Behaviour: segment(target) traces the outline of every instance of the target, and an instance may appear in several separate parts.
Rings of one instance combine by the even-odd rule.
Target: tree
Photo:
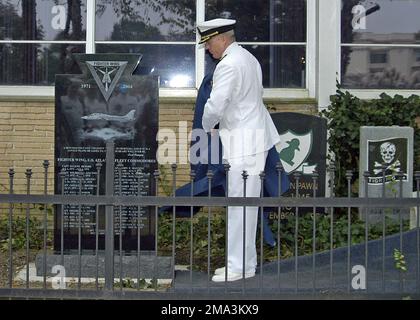
[[[171,0],[126,0],[122,1],[116,0],[99,0],[97,3],[97,15],[102,15],[108,5],[112,5],[113,9],[117,16],[121,16],[123,19],[145,23],[144,24],[149,27],[153,26],[158,27],[164,25],[168,25],[169,27],[171,40],[176,40],[177,37],[187,34],[191,34],[192,36],[195,26],[195,20],[196,14],[195,1],[187,0],[169,1]],[[150,20],[151,13],[157,14],[159,19]]]
[[[58,34],[55,40],[80,40],[85,38],[85,32],[83,31],[82,20],[82,13],[81,15],[82,5],[81,0],[67,0],[67,12],[65,28],[60,34]],[[84,53],[84,47],[79,45],[73,46],[63,45],[59,45],[60,58],[58,62],[59,68],[60,73],[80,73],[80,70],[71,55],[74,53]],[[55,4],[58,4],[59,0],[55,0]],[[53,49],[53,46],[50,47]]]
[[[0,62],[3,70],[2,77],[2,83],[7,84],[32,84],[37,82],[37,51],[40,45],[34,44],[9,44],[5,43],[2,47],[0,58]],[[17,7],[9,2],[0,3],[0,10],[2,14],[0,17],[0,25],[4,26],[0,31],[0,38],[7,40],[40,40],[43,36],[43,32],[41,27],[37,26],[36,19],[36,4],[34,0],[21,1],[22,9],[22,16],[18,16]]]
[[[352,12],[352,8],[359,3],[359,0],[350,0],[346,1],[342,1],[341,22],[341,43],[353,43],[354,36],[352,24],[353,16]],[[350,62],[350,56],[352,52],[352,48],[348,46],[344,47],[341,47],[341,75],[343,76],[346,74],[347,68]]]
[[[38,39],[37,33],[36,12],[36,0],[29,0],[27,1],[22,1],[22,9],[23,31],[24,39],[27,40]],[[24,67],[23,80],[22,78],[23,83],[32,84],[36,84],[37,62],[36,60],[37,56],[37,51],[38,45],[30,43],[25,43],[23,51],[23,63]]]
[[[206,19],[210,19],[220,17],[235,19],[238,23],[235,31],[236,39],[241,42],[306,42],[306,2],[301,0],[264,1],[248,3],[245,7],[242,2],[231,0],[219,0],[209,2],[206,8]],[[259,60],[262,66],[264,77],[264,86],[279,87],[301,87],[304,79],[302,75],[306,63],[304,46],[254,46],[250,49]]]

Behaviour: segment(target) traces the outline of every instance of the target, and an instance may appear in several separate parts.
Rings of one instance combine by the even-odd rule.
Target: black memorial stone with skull
[[[385,170],[385,183],[395,180],[397,174],[403,174],[403,180],[407,181],[408,164],[407,160],[408,148],[408,140],[404,138],[389,138],[391,139],[375,140],[368,140],[368,169],[369,173],[368,182],[370,184],[382,184],[384,180],[383,167]]]

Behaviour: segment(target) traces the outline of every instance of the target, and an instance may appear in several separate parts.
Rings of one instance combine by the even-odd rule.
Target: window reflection
[[[157,41],[161,40],[174,41],[195,41],[196,1],[192,0],[183,1],[175,0],[158,1],[150,0],[123,1],[103,0],[96,0],[96,40],[101,41],[113,40],[118,41]]]
[[[341,35],[343,44],[364,44],[364,47],[341,46],[341,63],[342,85],[347,88],[371,89],[420,89],[419,62],[416,51],[419,49],[407,47],[387,47],[387,44],[400,44],[409,45],[420,44],[420,21],[418,17],[420,10],[420,1],[404,0],[399,1],[385,0],[375,0],[371,1],[363,0],[342,1],[341,24]],[[384,46],[377,47],[378,43]],[[377,46],[369,46],[373,44]]]
[[[40,0],[23,1],[21,0],[9,0],[7,1],[0,1],[0,39],[5,40],[74,40],[81,41],[85,40],[86,16],[86,0],[68,1]]]
[[[268,1],[248,0],[241,1],[229,0],[206,0],[206,20],[219,17],[237,19],[235,34],[238,42],[306,42],[306,0],[272,0]],[[243,46],[256,56],[262,66],[264,87],[271,88],[281,87],[286,88],[306,88],[306,82],[305,66],[306,56],[305,45],[257,45],[251,46]],[[214,63],[210,57],[206,57],[206,73],[214,68]]]
[[[85,45],[49,44],[0,44],[0,85],[54,85],[56,74],[76,74],[82,72],[73,58],[73,53],[85,53]]]
[[[263,76],[263,86],[266,88],[306,88],[306,60],[305,62],[306,53],[305,46],[276,46],[262,45],[246,46],[242,46],[253,54],[261,64]],[[206,54],[206,67],[205,72],[208,73],[214,70],[216,63],[210,54]]]
[[[13,0],[0,1],[0,40],[35,40],[54,41],[61,40],[84,41],[86,37],[85,31],[86,25],[86,0],[65,1],[45,0],[33,0],[29,1]],[[72,54],[85,52],[85,45],[74,44],[76,45],[62,44],[6,43],[0,45],[0,85],[50,85],[54,84],[55,74],[72,73],[80,73],[79,69],[72,58]]]
[[[410,48],[391,48],[377,47],[373,48],[359,47],[352,47],[350,52],[349,59],[345,72],[342,76],[342,86],[346,88],[373,89],[420,89],[420,59],[418,59],[418,49]]]
[[[179,88],[183,88],[187,87],[191,84],[192,80],[190,76],[183,74],[176,74],[172,76],[171,76],[169,80],[169,87]]]
[[[341,21],[342,39],[342,43],[380,43],[384,44],[391,43],[420,43],[418,37],[420,33],[420,19],[418,18],[420,13],[420,1],[406,0],[376,0],[372,1],[362,0],[347,0],[342,2]]]
[[[306,53],[305,46],[243,46],[248,50],[258,59],[261,65],[263,74],[263,86],[266,88],[306,88],[306,72],[305,59]]]
[[[143,56],[134,74],[152,74],[160,76],[160,87],[195,87],[195,45],[124,45],[98,44],[96,47],[96,53],[139,53]]]
[[[244,0],[240,1],[234,0],[206,0],[206,20],[220,17],[236,19],[237,23],[236,33],[238,41],[246,41],[265,42],[269,41],[278,42],[302,42],[306,41],[306,0],[272,0],[268,1],[254,0]]]

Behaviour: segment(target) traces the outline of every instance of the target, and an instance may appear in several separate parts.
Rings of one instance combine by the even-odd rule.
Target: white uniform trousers
[[[247,171],[248,176],[246,180],[246,197],[259,197],[261,190],[260,172],[264,170],[267,152],[263,152],[255,155],[232,159],[228,160],[230,167],[228,179],[228,193],[229,197],[243,197],[244,192],[244,182],[242,174],[244,170]],[[244,207],[229,206],[227,214],[228,230],[228,246],[227,250],[228,260],[228,272],[242,273],[243,267],[243,249]],[[245,273],[251,273],[255,272],[257,263],[256,242],[256,234],[258,218],[258,207],[246,207],[245,228]]]

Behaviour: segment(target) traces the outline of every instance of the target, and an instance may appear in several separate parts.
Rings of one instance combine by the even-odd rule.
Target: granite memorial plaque
[[[142,55],[136,54],[77,54],[75,58],[83,73],[79,75],[56,75],[55,96],[55,194],[79,194],[80,190],[82,194],[94,195],[98,193],[105,194],[105,159],[107,142],[113,141],[115,149],[114,193],[125,195],[154,195],[151,185],[150,175],[157,169],[156,155],[157,145],[156,136],[158,129],[158,76],[141,76],[132,74],[140,61]],[[99,206],[99,220],[96,222],[96,206],[65,205],[56,207],[55,220],[54,245],[57,252],[61,249],[61,231],[63,231],[64,247],[66,251],[78,248],[78,221],[81,220],[81,239],[82,249],[95,249],[95,233],[98,226],[99,238],[99,249],[104,249],[105,210],[104,206]],[[123,206],[114,208],[114,232],[115,248],[119,248],[119,237],[122,237],[124,251],[137,250],[137,230],[140,225],[140,234],[141,250],[154,250],[154,219],[153,208],[144,207],[140,208]],[[102,165],[100,170],[99,189],[97,191],[97,175],[98,165]],[[64,176],[64,181],[59,177],[61,172]],[[61,222],[61,210],[64,214]],[[120,236],[120,226],[123,232]]]
[[[315,169],[319,176],[316,188],[316,197],[325,197],[326,157],[327,123],[325,119],[315,116],[297,113],[287,112],[271,113],[272,118],[281,138],[281,142],[275,146],[279,154],[281,163],[290,180],[290,188],[283,196],[296,197],[296,184],[293,175],[296,171],[301,174],[298,187],[298,197],[313,197],[313,192],[314,184],[312,175]],[[283,207],[281,210],[281,220],[291,215],[295,215],[296,208]],[[299,213],[309,212],[313,212],[313,208],[299,208]],[[278,212],[270,214],[270,219],[277,219]],[[317,212],[321,212],[322,208],[317,208]]]
[[[362,126],[360,129],[360,159],[359,182],[359,197],[364,197],[366,194],[366,185],[362,174],[366,171],[370,172],[367,178],[367,193],[368,197],[382,197],[385,193],[385,197],[399,197],[400,184],[398,175],[401,175],[403,183],[402,190],[403,192],[402,197],[412,197],[413,155],[413,148],[414,130],[410,127],[388,126]],[[383,209],[379,208],[369,209],[369,214],[370,220],[377,220],[379,215]],[[404,216],[409,215],[404,209]]]

